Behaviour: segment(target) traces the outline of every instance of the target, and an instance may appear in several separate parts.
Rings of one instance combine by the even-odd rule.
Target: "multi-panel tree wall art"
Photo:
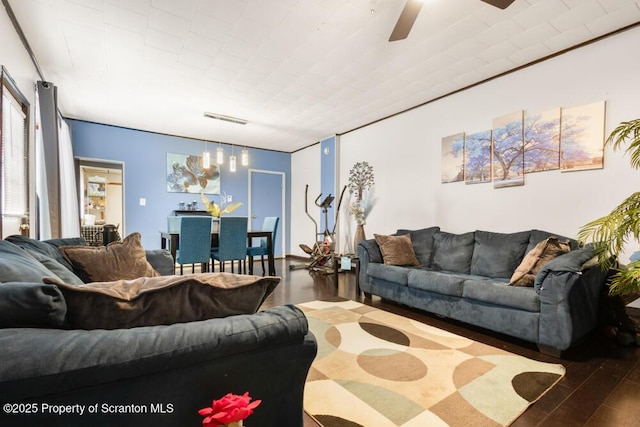
[[[466,135],[464,147],[465,152],[464,155],[465,160],[464,164],[465,170],[464,174],[465,178],[465,183],[470,184],[482,183],[487,182],[491,182],[491,147],[492,131],[490,130]]]
[[[562,110],[560,154],[560,167],[562,171],[572,171],[603,168],[604,141],[604,124],[605,102],[598,102],[591,104]]]
[[[465,134],[463,133],[458,134],[442,138],[442,183],[457,182],[464,181],[464,146]]]
[[[523,111],[508,115],[494,119],[493,132],[493,176],[494,188],[517,186],[524,185],[524,157],[523,134]]]
[[[542,171],[555,170],[559,168],[560,143],[560,119],[561,115],[560,108],[540,113],[526,114],[524,121],[523,137],[524,141],[524,163],[525,167],[524,172],[529,173]]]
[[[604,127],[605,101],[576,107],[550,110],[539,113],[524,113],[520,111],[494,119],[493,129],[469,134],[462,133],[442,138],[442,183],[458,182],[463,181],[467,184],[494,182],[494,189],[524,185],[525,174],[559,169],[563,172],[602,168],[604,153]]]

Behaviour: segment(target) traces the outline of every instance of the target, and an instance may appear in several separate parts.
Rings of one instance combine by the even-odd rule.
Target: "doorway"
[[[285,176],[284,172],[251,169],[249,171],[249,201],[248,212],[250,219],[250,229],[261,229],[265,217],[276,216],[280,218],[275,241],[273,245],[275,257],[282,257],[285,252],[284,243],[286,241],[285,195]]]
[[[84,237],[95,236],[97,231],[100,231],[105,224],[112,224],[116,226],[120,235],[125,237],[124,204],[124,164],[120,162],[114,162],[95,159],[76,158],[76,165],[78,180],[78,188],[81,230]],[[97,241],[93,243],[99,244],[101,242]]]

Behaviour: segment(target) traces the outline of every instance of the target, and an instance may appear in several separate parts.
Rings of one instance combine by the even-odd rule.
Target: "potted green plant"
[[[638,251],[631,256],[631,262],[625,265],[614,265],[621,251],[630,238],[638,242],[640,241],[640,192],[635,192],[627,198],[607,215],[590,222],[583,226],[577,237],[583,242],[594,242],[599,264],[604,268],[613,268],[614,273],[611,279],[609,290],[610,295],[627,295],[640,293],[640,257]],[[607,138],[605,145],[612,145],[615,150],[619,149],[624,143],[628,142],[628,146],[624,152],[630,156],[631,166],[635,169],[640,169],[640,119],[621,122]]]

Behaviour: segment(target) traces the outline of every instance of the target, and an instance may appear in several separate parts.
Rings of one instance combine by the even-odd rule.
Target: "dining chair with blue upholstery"
[[[218,237],[218,247],[211,250],[211,259],[220,261],[220,271],[224,273],[226,261],[231,261],[231,272],[234,273],[234,262],[239,260],[239,273],[242,273],[242,267],[245,262],[247,254],[247,243],[248,217],[226,217],[224,216],[220,218]]]
[[[176,253],[176,261],[180,266],[180,274],[183,274],[183,264],[192,264],[192,273],[195,273],[195,263],[201,263],[203,267],[202,271],[207,271],[211,255],[211,227],[212,219],[208,216],[181,216],[179,230],[179,244]]]
[[[265,276],[265,262],[264,257],[269,255],[268,249],[267,238],[263,236],[260,240],[260,246],[252,246],[247,248],[247,254],[249,258],[249,274],[253,274],[253,258],[257,256],[261,256],[261,262],[263,274]],[[263,222],[262,231],[271,231],[272,251],[275,246],[275,242],[279,221],[279,217],[265,217]]]

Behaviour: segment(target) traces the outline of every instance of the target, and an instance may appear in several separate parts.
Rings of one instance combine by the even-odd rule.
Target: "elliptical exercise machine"
[[[319,234],[318,229],[318,223],[308,211],[308,185],[305,186],[305,213],[310,218],[314,225],[315,231],[313,248],[303,243],[298,246],[311,257],[308,263],[295,265],[291,264],[289,270],[304,269],[308,269],[312,271],[323,271],[328,273],[333,271],[333,266],[330,261],[333,259],[335,248],[335,232],[338,221],[338,217],[346,186],[342,190],[335,212],[335,218],[333,228],[329,232],[328,217],[328,211],[335,198],[330,194],[321,201],[322,193],[314,200],[315,205],[319,207],[324,215],[325,225],[325,230]]]

